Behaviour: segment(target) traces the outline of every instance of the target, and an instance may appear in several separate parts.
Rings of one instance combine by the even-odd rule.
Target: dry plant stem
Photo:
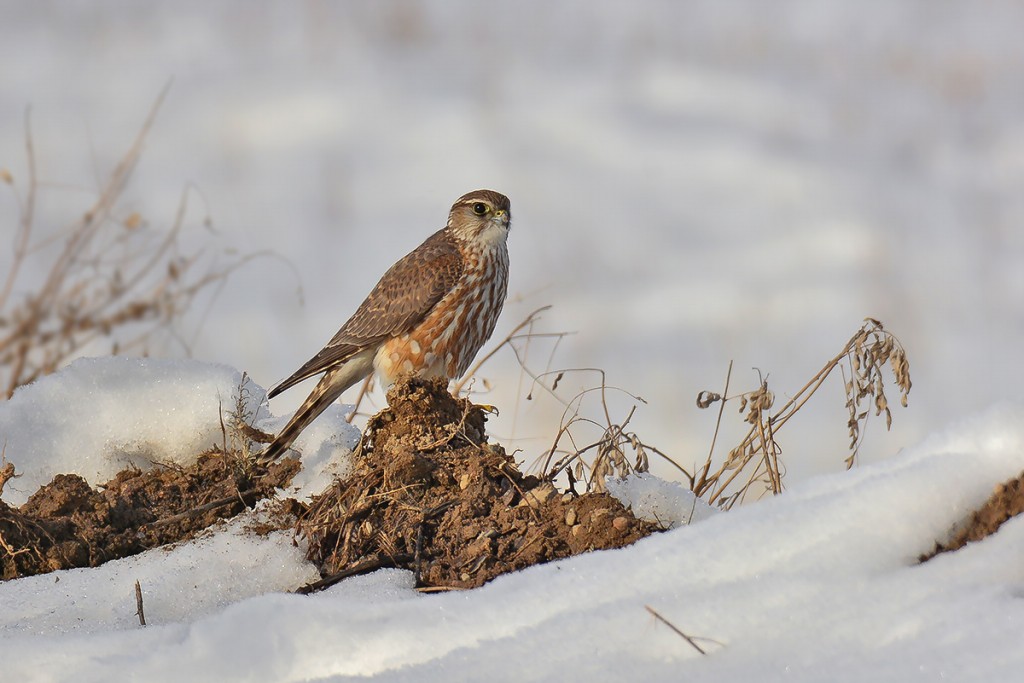
[[[656,619],[670,628],[674,632],[686,641],[693,648],[702,655],[706,656],[707,652],[695,642],[694,638],[686,634],[665,618],[650,606],[645,606],[645,609]]]
[[[570,428],[573,423],[581,421],[598,426],[602,426],[595,421],[583,418],[579,415],[583,398],[594,392],[600,392],[604,412],[608,427],[612,427],[606,399],[606,375],[604,370],[600,368],[574,368],[556,372],[560,376],[570,372],[579,373],[589,372],[598,374],[602,380],[599,386],[582,390],[567,402],[560,399],[565,406],[560,422],[560,426],[541,469],[545,471],[550,471],[552,458],[558,450],[558,446],[563,436],[568,435],[571,440]],[[548,389],[542,380],[545,376],[556,373],[548,372],[534,377],[534,384]],[[587,450],[598,446],[597,442],[582,450],[574,447],[572,457],[578,456]],[[638,397],[623,390],[618,389],[636,400],[643,400]],[[574,413],[569,416],[570,409]]]
[[[146,623],[141,585],[138,579],[135,583],[135,594],[137,606],[137,614],[141,626],[146,627]]]
[[[29,345],[35,335],[35,329],[45,315],[44,309],[59,300],[59,292],[69,273],[70,266],[85,244],[91,240],[108,215],[138,160],[143,140],[151,127],[158,109],[162,103],[167,91],[166,87],[158,97],[134,143],[114,171],[93,207],[83,216],[67,238],[42,287],[27,302],[27,314],[8,336],[0,340],[0,356],[13,346],[17,348],[12,374],[5,392],[8,398],[24,381],[21,376],[27,361]],[[31,229],[36,186],[35,165],[33,149],[30,135],[27,143],[29,155],[30,179],[29,200],[22,218],[19,241],[21,259],[16,261],[8,279],[9,284],[13,285],[12,279],[23,262]],[[0,300],[0,304],[6,303],[6,297],[9,289],[5,284],[4,297]]]
[[[726,400],[720,400],[719,411],[716,420],[715,428],[708,455],[700,473],[699,478],[695,483],[691,477],[691,490],[696,492],[703,490],[707,481],[707,476],[711,466],[712,458],[719,434],[724,412]],[[727,398],[731,379],[731,375],[734,361],[730,360],[727,370],[725,385],[722,395]]]
[[[252,497],[257,491],[250,489],[251,490],[241,491],[236,494],[218,499],[175,515],[154,521],[143,526],[148,527],[159,527],[174,523],[182,519],[197,515],[212,509],[239,501],[248,506],[251,501],[246,499]]]
[[[120,221],[114,215],[121,194],[139,160],[144,139],[148,135],[168,90],[163,88],[127,152],[100,189],[96,200],[67,230],[32,239],[39,184],[33,138],[26,119],[26,145],[29,172],[27,198],[22,202],[17,191],[20,219],[13,247],[13,261],[0,290],[0,366],[9,374],[0,387],[0,396],[9,397],[17,387],[53,371],[98,340],[109,339],[113,353],[129,351],[145,353],[150,336],[159,328],[170,328],[201,291],[215,291],[235,269],[262,254],[229,257],[227,265],[217,265],[205,273],[194,273],[202,252],[188,256],[177,253],[177,242],[185,222],[188,196],[195,188],[186,187],[172,225],[157,241],[152,233],[139,228],[140,219]],[[16,302],[11,299],[31,255],[44,247],[55,250],[52,259],[32,266],[43,273],[42,283]],[[135,334],[136,325],[140,331],[134,338],[122,339],[126,334]]]
[[[309,594],[331,586],[351,576],[367,573],[383,568],[410,562],[414,556],[407,554],[402,554],[394,557],[380,556],[367,560],[328,577],[305,585],[295,590],[297,594]]]
[[[759,421],[757,425],[761,442],[765,447],[763,451],[765,469],[769,479],[772,493],[776,494],[782,491],[781,475],[779,471],[778,458],[778,448],[772,446],[775,444],[773,423],[769,420],[767,424],[763,421]]]
[[[537,378],[537,382],[551,374],[556,375],[552,390],[567,372],[596,372],[602,380],[598,386],[585,389],[568,401],[552,444],[538,467],[550,481],[564,471],[569,478],[570,491],[575,491],[575,482],[584,481],[587,491],[603,491],[605,476],[624,477],[631,473],[647,472],[649,468],[648,452],[653,452],[675,467],[690,481],[694,479],[688,471],[660,450],[643,442],[635,432],[626,431],[637,407],[633,405],[619,425],[613,422],[608,400],[609,389],[624,394],[636,401],[645,403],[644,399],[620,388],[607,385],[604,371],[597,368],[579,368],[545,373]],[[584,398],[595,393],[599,395],[604,424],[580,415]],[[597,440],[580,448],[573,427],[589,425],[602,429],[601,435]],[[583,459],[584,454],[596,449],[597,454],[590,464]],[[569,440],[571,448],[563,450],[560,445],[563,439]],[[627,457],[627,450],[631,450],[635,456],[632,464]],[[555,453],[565,453],[555,461]]]
[[[691,489],[700,497],[707,495],[708,504],[717,503],[727,508],[744,496],[755,481],[764,481],[770,491],[777,493],[782,490],[782,472],[778,457],[781,450],[775,439],[778,431],[817,391],[832,372],[846,360],[850,365],[852,376],[844,384],[846,392],[852,455],[846,460],[848,468],[853,463],[860,441],[860,423],[866,419],[868,411],[858,412],[863,399],[871,395],[875,399],[876,415],[885,412],[888,426],[892,420],[885,396],[881,370],[885,363],[889,365],[901,394],[901,402],[905,407],[911,384],[905,352],[894,336],[887,332],[879,321],[867,317],[861,328],[850,339],[840,353],[827,362],[784,406],[769,416],[765,416],[773,401],[773,396],[764,381],[758,390],[734,397],[728,397],[729,374],[726,381],[726,393],[721,397],[703,392],[698,401],[699,407],[707,407],[714,400],[721,400],[711,451],[713,453],[723,413],[724,403],[734,398],[741,398],[741,411],[749,406],[746,421],[752,425],[744,438],[715,473],[711,471],[711,452]],[[740,491],[725,496],[726,492],[755,457],[759,462]],[[704,395],[713,396],[710,400],[703,400]]]

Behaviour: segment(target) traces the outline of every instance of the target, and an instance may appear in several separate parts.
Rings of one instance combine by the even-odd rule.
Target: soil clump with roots
[[[426,588],[473,588],[501,574],[588,551],[626,546],[660,528],[637,518],[616,499],[606,493],[559,493],[551,483],[520,472],[513,458],[499,445],[488,443],[485,433],[485,411],[468,400],[451,397],[444,382],[409,379],[398,382],[388,394],[389,407],[370,420],[355,459],[352,474],[315,499],[299,524],[300,533],[309,539],[309,558],[318,564],[326,581],[382,566],[404,567],[414,572],[418,586]]]
[[[251,466],[229,454],[209,451],[188,467],[157,467],[147,470],[125,469],[96,490],[77,474],[61,474],[35,492],[19,509],[0,501],[0,580],[78,567],[95,567],[107,561],[133,555],[155,547],[187,539],[220,520],[233,517],[289,483],[300,466],[295,459],[285,459],[266,468]]]

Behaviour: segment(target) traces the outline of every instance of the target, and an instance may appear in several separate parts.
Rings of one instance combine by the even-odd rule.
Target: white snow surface
[[[0,404],[0,436],[6,460],[15,464],[20,476],[8,482],[1,497],[10,504],[21,505],[29,495],[59,473],[78,473],[94,485],[107,481],[127,466],[145,467],[155,463],[182,464],[211,447],[225,445],[224,424],[230,424],[230,414],[238,404],[253,423],[272,432],[281,428],[288,417],[270,418],[265,403],[265,390],[231,367],[192,360],[106,357],[79,359],[59,372],[17,390],[10,400]],[[295,444],[303,453],[304,471],[294,480],[291,495],[303,498],[323,489],[333,475],[345,472],[336,455],[349,452],[358,439],[359,431],[344,421],[348,406],[332,406],[307,429]]]
[[[243,375],[231,367],[200,362],[136,358],[81,358],[56,375],[48,376],[17,390],[12,398],[0,405],[0,438],[4,442],[6,459],[23,475],[9,482],[2,497],[11,504],[22,504],[27,496],[58,473],[78,473],[93,484],[104,482],[129,465],[142,466],[155,462],[184,463],[195,454],[223,442],[221,416],[233,411]],[[244,392],[246,410],[256,416],[265,391]]]
[[[604,367],[609,381],[649,400],[630,424],[643,439],[687,465],[710,443],[716,415],[692,408],[699,390],[720,390],[731,359],[734,390],[756,389],[760,368],[779,397],[794,392],[840,349],[866,315],[881,319],[906,345],[916,386],[908,410],[898,410],[891,435],[869,428],[862,459],[875,460],[1001,398],[1016,396],[1023,384],[1024,290],[1024,40],[1024,4],[1014,0],[971,2],[807,0],[668,0],[481,3],[476,0],[311,2],[183,1],[155,4],[124,0],[6,2],[0,28],[0,169],[10,170],[14,188],[0,184],[0,218],[13,229],[27,193],[26,118],[30,121],[40,185],[36,211],[39,238],[78,219],[122,157],[161,88],[174,79],[115,217],[138,213],[156,238],[173,220],[184,188],[192,186],[182,239],[187,247],[277,253],[236,273],[217,299],[177,331],[198,357],[241,367],[264,387],[287,376],[324,345],[394,261],[440,227],[454,198],[477,187],[497,188],[512,199],[510,296],[492,344],[539,306],[553,304],[537,331],[567,331],[550,367]],[[482,372],[495,388],[484,400],[502,409],[492,428],[506,445],[537,454],[558,430],[558,404],[522,400],[531,388],[506,348]],[[847,431],[839,376],[802,410],[801,426],[780,436],[792,476],[839,468]],[[561,383],[565,399],[594,384],[594,375],[567,374]],[[547,369],[550,347],[536,339],[527,358],[534,370]],[[277,412],[296,406],[305,393],[299,387],[274,400]],[[0,247],[0,274],[14,250]],[[173,341],[159,355],[181,354]],[[615,420],[630,406],[612,405]]]
[[[1001,403],[879,463],[805,480],[778,497],[709,516],[615,551],[595,552],[501,577],[476,591],[418,594],[407,571],[385,570],[349,580],[319,594],[300,596],[286,592],[317,577],[288,533],[254,536],[245,527],[259,509],[189,542],[88,569],[72,570],[0,583],[0,656],[4,681],[306,681],[381,680],[408,681],[677,681],[1018,681],[1024,658],[1018,635],[1024,624],[1024,575],[1019,560],[1024,541],[1024,521],[1014,518],[988,539],[920,565],[915,558],[951,533],[1000,483],[1024,470],[1024,405]],[[105,398],[94,390],[92,401],[129,414],[153,392],[153,368],[130,358],[104,362],[112,381]],[[677,486],[649,476],[611,487],[666,519],[673,508],[691,514]],[[64,437],[43,466],[75,468],[88,444],[103,446],[88,421],[53,422]],[[229,369],[208,365],[206,382],[197,362],[162,363],[164,376],[190,376],[202,395],[236,376]],[[46,380],[50,395],[70,394],[97,363],[76,365]],[[192,423],[154,416],[144,430],[156,442],[170,442]],[[703,657],[646,611],[649,605],[709,652]],[[135,615],[134,581],[142,583],[148,626],[139,627]],[[31,386],[0,407],[0,419],[9,424]],[[345,432],[320,438],[345,440]]]
[[[238,390],[240,367],[264,387],[286,376],[321,348],[390,264],[441,225],[451,200],[467,190],[490,186],[512,197],[510,296],[492,344],[538,306],[553,304],[538,331],[570,331],[554,357],[535,339],[531,367],[603,367],[611,384],[646,397],[629,428],[685,466],[702,459],[715,428],[715,413],[692,408],[698,390],[720,390],[728,362],[734,361],[733,390],[754,388],[760,368],[780,398],[798,390],[868,314],[881,319],[906,345],[916,386],[889,435],[872,425],[853,472],[833,474],[844,456],[845,414],[837,380],[780,435],[790,490],[776,498],[711,516],[676,484],[648,477],[609,486],[654,519],[698,520],[619,551],[597,553],[507,576],[467,594],[419,595],[404,572],[377,572],[308,598],[283,594],[312,576],[288,536],[250,537],[241,519],[201,540],[99,567],[0,584],[0,681],[409,680],[1020,681],[1024,528],[1014,519],[991,538],[921,566],[914,562],[1002,481],[1024,469],[1024,407],[1013,402],[1024,379],[1019,353],[1024,331],[1024,45],[1019,1],[855,3],[842,0],[476,2],[174,2],[39,0],[5,4],[0,30],[0,165],[13,182],[0,185],[0,239],[10,245],[27,198],[26,121],[30,124],[40,186],[34,218],[42,240],[77,220],[123,156],[160,88],[174,80],[115,216],[137,213],[157,240],[191,187],[181,249],[275,252],[236,273],[214,302],[203,302],[158,355],[193,354],[233,366],[183,362],[82,360],[0,405],[0,438],[24,477],[7,483],[3,500],[16,503],[56,471],[78,471],[96,484],[127,462],[174,461],[221,439],[218,411]],[[526,381],[507,349],[484,368],[501,415],[488,424],[498,441],[533,458],[551,444],[562,409]],[[333,406],[299,440],[305,462],[292,494],[307,497],[344,469],[357,433]],[[275,430],[305,394],[300,386],[276,400],[259,425]],[[713,651],[704,659],[643,609],[647,604]],[[136,626],[133,580],[143,583],[150,627]],[[566,374],[564,396],[594,385],[593,376]],[[32,253],[24,273],[44,275],[46,248]],[[0,273],[7,272],[14,249],[0,247]],[[634,403],[612,396],[614,419]]]
[[[710,506],[676,481],[667,481],[649,473],[640,473],[621,479],[609,477],[606,483],[608,492],[630,507],[637,517],[670,528],[688,524],[705,519],[717,513],[718,509]]]

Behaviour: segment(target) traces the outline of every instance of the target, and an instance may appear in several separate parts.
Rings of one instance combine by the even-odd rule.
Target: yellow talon
[[[487,413],[492,414],[496,416],[499,415],[499,411],[497,407],[489,404],[475,404],[475,408],[476,407],[482,410]]]

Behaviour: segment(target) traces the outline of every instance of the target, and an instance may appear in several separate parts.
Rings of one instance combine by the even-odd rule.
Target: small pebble
[[[566,525],[570,526],[574,526],[577,521],[577,512],[573,509],[569,509],[566,513],[565,517],[565,521]]]
[[[619,531],[624,531],[628,528],[629,524],[629,520],[625,517],[620,516],[615,518],[612,523],[614,528]]]
[[[470,476],[468,473],[464,473],[460,479],[459,486],[460,486],[460,490],[464,490],[468,488],[470,484]]]

